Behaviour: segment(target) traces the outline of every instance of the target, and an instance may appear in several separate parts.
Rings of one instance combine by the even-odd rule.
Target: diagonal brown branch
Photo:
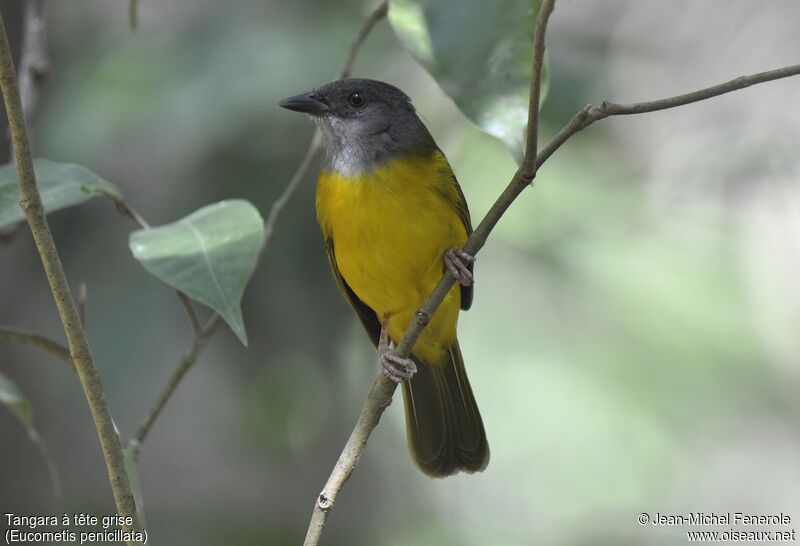
[[[118,512],[122,516],[130,519],[133,524],[124,526],[125,530],[139,529],[138,517],[130,486],[129,477],[125,467],[121,444],[108,408],[102,383],[93,359],[89,345],[46,218],[34,171],[25,118],[19,93],[18,85],[3,20],[0,15],[0,83],[11,130],[13,146],[18,169],[20,206],[24,212],[45,270],[58,311],[61,318],[73,360],[92,414],[102,448]]]
[[[573,135],[596,121],[612,116],[638,114],[672,108],[711,98],[757,84],[800,74],[800,65],[740,77],[725,83],[690,93],[654,101],[626,105],[604,101],[598,106],[587,105],[537,154],[537,149],[538,107],[537,87],[544,47],[543,43],[547,21],[553,7],[553,1],[546,1],[542,7],[537,24],[537,34],[540,40],[535,40],[534,67],[525,158],[509,184],[465,243],[464,250],[474,255],[484,246],[492,230],[511,204],[530,183],[539,167],[562,145]],[[378,423],[383,412],[391,403],[397,385],[381,374],[371,388],[356,424],[325,487],[317,499],[305,542],[305,546],[318,545],[328,514],[333,506],[339,491],[356,467],[372,431]],[[394,353],[405,358],[456,280],[446,269],[443,277],[416,315]]]

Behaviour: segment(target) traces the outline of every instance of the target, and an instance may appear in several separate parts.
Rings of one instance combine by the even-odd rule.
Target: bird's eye
[[[362,93],[358,92],[354,92],[348,96],[348,102],[354,107],[358,108],[363,106],[366,102],[366,100]]]

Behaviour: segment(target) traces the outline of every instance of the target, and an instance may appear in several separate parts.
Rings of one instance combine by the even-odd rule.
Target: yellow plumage
[[[369,172],[352,175],[323,171],[319,177],[316,202],[318,219],[325,238],[332,240],[335,247],[336,268],[354,293],[381,318],[389,316],[388,331],[392,340],[399,342],[415,311],[419,308],[441,278],[443,270],[443,253],[448,249],[462,247],[467,238],[467,230],[455,204],[462,201],[446,158],[437,150],[429,156],[415,156],[386,163]],[[456,342],[456,323],[461,301],[459,286],[454,285],[414,348],[413,355],[429,364],[449,363],[449,348]]]
[[[458,311],[469,309],[473,296],[473,258],[461,250],[472,230],[467,204],[447,160],[416,113],[408,96],[394,86],[374,80],[348,79],[334,82],[281,101],[281,107],[310,114],[322,131],[327,156],[317,186],[317,213],[334,279],[379,352],[378,361],[386,377],[402,385],[409,448],[416,464],[428,475],[441,478],[461,471],[476,472],[486,468],[490,455],[483,422],[469,382],[456,335]],[[445,267],[451,268],[457,280],[406,359],[389,353],[383,331],[396,343],[400,341],[411,320],[442,277]]]

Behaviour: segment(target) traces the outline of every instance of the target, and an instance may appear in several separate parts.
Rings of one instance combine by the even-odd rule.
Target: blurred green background
[[[408,453],[399,398],[386,414],[329,520],[325,545],[602,545],[683,544],[685,528],[640,527],[640,512],[782,512],[800,519],[800,335],[800,111],[795,107],[800,80],[790,78],[672,111],[603,121],[575,137],[554,156],[496,229],[478,260],[475,304],[459,321],[459,338],[491,444],[492,460],[485,473],[431,481],[415,468]],[[249,199],[265,216],[303,156],[314,127],[308,120],[276,107],[278,100],[335,78],[353,36],[375,3],[358,1],[201,0],[141,1],[139,30],[130,31],[124,4],[83,0],[49,3],[48,28],[51,69],[32,128],[36,155],[83,164],[120,187],[130,202],[153,224],[167,223],[225,197]],[[372,349],[330,277],[313,209],[313,172],[286,210],[270,247],[246,292],[243,307],[251,345],[245,350],[227,328],[220,328],[195,368],[186,377],[142,448],[139,467],[151,544],[300,544],[315,500],[347,437],[377,369]],[[756,5],[746,0],[561,2],[548,30],[551,89],[543,114],[545,142],[586,102],[651,100],[700,88],[743,74],[798,63],[800,3],[782,0]],[[134,432],[192,338],[175,294],[132,259],[126,241],[134,226],[103,199],[50,216],[68,279],[88,285],[88,333],[116,423],[126,438]],[[0,372],[16,382],[32,402],[34,422],[53,454],[64,483],[64,505],[54,503],[41,455],[11,413],[0,406],[0,511],[22,514],[115,511],[95,430],[76,376],[64,363],[34,349],[1,343]],[[402,47],[385,21],[374,30],[360,54],[353,74],[390,81],[408,92],[454,168],[477,222],[514,173],[515,165],[504,145],[477,130]],[[28,229],[0,244],[0,322],[63,338],[60,323]],[[17,45],[22,0],[2,0],[2,14]]]

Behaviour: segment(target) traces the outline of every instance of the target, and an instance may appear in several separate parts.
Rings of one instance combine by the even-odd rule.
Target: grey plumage
[[[387,83],[368,79],[346,79],[333,82],[313,90],[314,99],[326,105],[328,110],[311,116],[322,130],[326,152],[324,168],[350,175],[371,170],[381,164],[400,155],[418,154],[427,155],[437,148],[432,136],[417,115],[409,97],[399,89]],[[348,99],[355,93],[359,93],[365,101],[362,107],[354,107]]]

